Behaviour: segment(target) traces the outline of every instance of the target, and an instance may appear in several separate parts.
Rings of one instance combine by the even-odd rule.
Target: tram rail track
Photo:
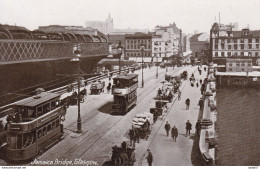
[[[102,137],[112,129],[118,122],[122,120],[125,116],[118,116],[118,118],[116,118],[113,116],[107,116],[106,118],[102,119],[102,123],[93,130],[92,130],[88,133],[86,133],[90,130],[88,130],[82,135],[86,135],[83,137],[81,135],[80,141],[76,144],[65,151],[63,156],[60,158],[67,158],[72,154],[69,152],[79,152],[77,151],[73,151],[81,144],[83,144],[85,138],[89,137],[93,139],[89,141],[90,143],[86,145],[89,147],[82,152],[77,154],[77,156],[81,156],[86,152],[96,143],[100,140],[102,140]],[[91,124],[91,121],[98,116],[101,112],[97,111],[92,115],[87,117],[83,121],[83,125],[86,124]],[[139,100],[141,99],[142,101],[145,96],[145,95],[142,94],[148,93],[158,87],[157,85],[156,87],[152,88],[147,88],[139,93],[138,96]],[[103,132],[102,133],[103,126],[108,126],[109,125],[109,127],[110,128],[104,128],[107,129]],[[181,69],[177,69],[172,73],[175,73],[183,69],[184,68],[179,68]],[[145,83],[147,84],[154,79],[149,78],[149,80]],[[67,127],[71,128],[69,127],[75,126],[75,124],[72,124]],[[108,124],[112,121],[112,125],[111,125]],[[148,77],[152,77],[154,75],[152,75]],[[70,134],[68,133],[66,136],[67,136]],[[142,96],[142,98],[139,97]],[[96,134],[97,132],[98,134],[98,135]]]

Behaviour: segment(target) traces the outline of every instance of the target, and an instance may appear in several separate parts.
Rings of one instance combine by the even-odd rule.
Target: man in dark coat
[[[169,132],[171,127],[169,123],[168,124],[168,120],[165,125],[165,131],[166,129],[167,138],[169,136]]]
[[[198,120],[195,127],[196,127],[196,130],[197,136],[200,136],[200,132],[201,128],[200,120]]]
[[[190,105],[190,99],[188,97],[185,102],[186,106],[187,111],[188,110]]]
[[[153,156],[150,150],[148,149],[147,162],[149,166],[152,166],[153,158]]]
[[[188,121],[190,120],[187,120],[186,125],[186,136],[189,135],[190,135],[190,131],[192,128],[192,124]]]
[[[132,125],[132,130],[131,128],[129,132],[130,140],[130,146],[131,146],[135,147],[136,137],[136,135],[134,127]]]
[[[198,104],[200,106],[200,110],[204,109],[203,108],[203,102],[201,97]]]
[[[174,126],[171,131],[172,137],[175,142],[176,142],[176,140],[178,136],[178,130],[175,125]]]

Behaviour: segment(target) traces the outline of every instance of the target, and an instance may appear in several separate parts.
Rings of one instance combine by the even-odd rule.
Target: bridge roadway
[[[141,88],[141,71],[136,71],[139,75],[139,87],[137,91],[138,97],[136,106],[125,115],[112,115],[111,109],[113,101],[113,95],[105,93],[106,91],[100,95],[88,95],[84,103],[81,104],[81,117],[83,134],[75,134],[77,117],[77,106],[71,106],[67,111],[64,124],[65,132],[65,138],[38,157],[37,160],[44,161],[48,160],[55,161],[56,159],[61,160],[69,160],[74,161],[75,159],[79,159],[89,161],[95,161],[99,165],[103,165],[103,163],[111,159],[112,151],[112,146],[117,145],[119,146],[123,141],[129,141],[128,133],[131,126],[132,120],[135,114],[149,111],[149,109],[155,105],[155,101],[152,99],[156,96],[158,88],[162,85],[161,81],[164,81],[165,69],[159,69],[159,78],[155,79],[156,67],[152,67],[151,69],[144,69],[144,88]],[[173,69],[168,67],[169,72],[178,75],[184,70],[188,70],[189,75],[198,67],[192,67],[188,66]],[[138,157],[143,157],[147,150],[139,151]],[[5,161],[0,161],[0,165],[5,165]],[[152,130],[157,130],[154,125]],[[106,84],[109,82],[106,79]],[[136,159],[139,161],[143,159]]]

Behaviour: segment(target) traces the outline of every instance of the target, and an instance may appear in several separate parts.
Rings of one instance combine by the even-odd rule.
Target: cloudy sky
[[[174,22],[182,29],[184,33],[193,33],[195,29],[204,32],[208,32],[215,19],[218,21],[219,11],[221,15],[221,23],[227,24],[231,22],[239,22],[239,30],[245,27],[249,24],[249,29],[260,29],[260,23],[258,18],[260,15],[260,0],[0,0],[0,23],[20,26],[24,26],[31,30],[35,29],[39,26],[44,26],[53,24],[64,25],[76,25],[85,26],[85,20],[99,20],[103,21],[107,18],[109,13],[114,20],[114,28],[147,28],[152,29],[157,25],[167,25],[170,23]]]

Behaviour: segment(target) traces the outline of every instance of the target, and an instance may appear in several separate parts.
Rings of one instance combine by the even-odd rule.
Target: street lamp
[[[156,59],[157,63],[156,61],[157,66],[156,75],[156,79],[158,79],[158,60],[157,53],[156,53],[158,48],[158,44],[159,43],[155,42],[155,46],[156,52],[155,50],[156,57]]]
[[[145,46],[142,42],[141,46],[142,58],[142,89],[144,87],[144,83],[143,70],[143,65],[144,59],[143,61],[144,51]]]
[[[119,46],[118,44],[117,49],[119,57],[119,76],[121,73],[121,58],[123,46],[121,45],[121,41],[119,41]]]
[[[81,126],[81,122],[80,107],[80,75],[79,77],[80,69],[80,60],[81,52],[79,44],[78,46],[74,46],[73,49],[73,53],[75,54],[73,58],[72,57],[71,62],[73,62],[77,63],[77,75],[78,91],[77,99],[78,101],[78,112],[77,127],[77,133],[82,133]]]
[[[165,43],[165,47],[166,45],[165,50],[166,48],[165,55],[166,59],[167,57],[167,62],[168,64],[167,51],[168,47],[168,43],[166,41]],[[168,72],[168,65],[166,63],[166,72]]]

